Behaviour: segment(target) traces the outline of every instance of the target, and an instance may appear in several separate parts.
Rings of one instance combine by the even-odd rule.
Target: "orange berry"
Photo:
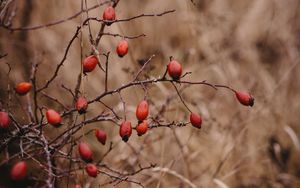
[[[142,136],[143,135],[147,132],[148,128],[148,124],[147,121],[142,121],[144,122],[139,123],[136,128],[136,129],[138,136]]]
[[[15,91],[20,95],[24,95],[28,93],[32,87],[32,84],[28,82],[22,82],[20,83],[16,86]]]
[[[136,116],[139,121],[142,121],[146,119],[149,113],[149,106],[147,101],[146,100],[142,100],[144,101],[141,101],[138,105],[136,109]]]

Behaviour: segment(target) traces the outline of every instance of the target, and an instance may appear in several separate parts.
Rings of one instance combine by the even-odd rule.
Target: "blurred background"
[[[138,137],[134,131],[128,143],[121,142],[118,132],[119,128],[112,123],[94,123],[81,130],[85,132],[96,127],[106,130],[109,142],[118,143],[103,162],[118,171],[129,172],[141,165],[157,164],[157,168],[146,170],[132,177],[146,187],[238,187],[242,188],[259,187],[300,187],[300,145],[299,141],[300,99],[300,66],[300,0],[253,0],[249,1],[229,0],[140,0],[121,0],[116,9],[117,19],[126,18],[145,13],[153,14],[175,9],[175,12],[159,17],[140,18],[129,22],[117,23],[105,28],[105,32],[116,33],[128,36],[143,34],[147,36],[129,41],[129,54],[121,59],[115,54],[115,47],[122,38],[105,36],[101,39],[99,47],[100,53],[111,51],[109,66],[109,90],[114,89],[130,81],[141,66],[140,62],[155,54],[154,58],[143,73],[140,78],[153,78],[163,74],[171,55],[182,64],[184,72],[193,72],[184,79],[194,81],[206,80],[210,83],[227,85],[238,90],[251,92],[255,99],[255,105],[251,108],[240,105],[232,93],[225,89],[214,90],[205,86],[178,86],[183,97],[192,110],[202,115],[204,120],[201,131],[190,126],[184,127],[151,129],[144,137]],[[81,22],[88,16],[84,13],[76,18],[57,25],[36,30],[24,31],[11,31],[0,27],[0,54],[8,54],[0,60],[0,94],[2,102],[8,98],[6,90],[9,82],[12,88],[18,82],[29,81],[32,63],[38,62],[37,81],[40,86],[50,77],[63,56],[67,46]],[[10,6],[16,10],[12,23],[14,28],[39,25],[67,18],[81,10],[81,1],[41,0],[18,0]],[[72,97],[61,87],[61,83],[70,88],[75,87],[83,58],[89,55],[91,48],[89,43],[88,26],[82,30],[82,44],[78,38],[72,46],[62,69],[58,77],[46,93],[60,100],[67,106],[72,106]],[[159,83],[148,87],[148,95],[150,102],[150,116],[156,116],[163,105],[167,106],[163,118],[166,122],[178,121],[188,121],[188,112],[179,99],[171,84]],[[102,71],[99,69],[83,78],[80,90],[90,99],[102,93],[104,76]],[[135,126],[135,107],[144,97],[143,87],[133,87],[121,93],[127,106],[127,117]],[[95,188],[108,181],[107,177],[99,175],[96,179],[87,178],[80,169],[71,181]],[[25,105],[31,100],[24,98],[20,98],[10,105],[20,121],[29,122],[18,105]],[[104,154],[110,145],[100,146],[92,134],[82,138],[91,144],[98,157]],[[104,102],[112,106],[121,117],[123,109],[118,94],[104,98]],[[91,117],[105,109],[101,104],[92,104],[87,115]],[[101,18],[105,5],[89,11],[89,16]],[[99,22],[91,22],[91,30],[94,37],[100,28]],[[138,185],[122,182],[115,187],[135,187]],[[51,100],[41,98],[44,106],[55,106]],[[104,1],[88,0],[88,8]],[[49,128],[49,137],[61,130]],[[9,63],[12,69],[9,77],[7,76],[8,68],[5,63]],[[66,187],[65,182],[60,181],[58,187]],[[1,15],[2,22],[5,15]]]

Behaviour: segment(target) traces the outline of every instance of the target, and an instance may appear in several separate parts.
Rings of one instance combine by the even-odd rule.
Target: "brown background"
[[[88,125],[83,131],[96,127],[100,127],[108,132],[108,141],[120,142],[104,162],[121,171],[130,170],[139,163],[144,164],[155,163],[160,167],[166,167],[192,182],[197,187],[262,187],[300,187],[300,169],[299,116],[300,110],[299,93],[300,70],[299,66],[300,34],[300,9],[298,0],[253,0],[249,1],[229,0],[195,0],[196,7],[189,0],[121,0],[116,10],[117,18],[125,18],[144,13],[157,13],[176,8],[176,12],[162,17],[137,19],[128,23],[118,23],[106,28],[107,32],[129,35],[136,35],[144,33],[148,37],[130,40],[129,54],[120,60],[115,53],[115,47],[120,38],[105,36],[100,43],[100,51],[104,52],[111,51],[109,85],[110,90],[132,79],[130,72],[135,72],[141,67],[136,60],[149,58],[152,54],[156,55],[143,77],[161,76],[171,54],[181,63],[185,71],[193,71],[189,79],[195,81],[207,80],[212,83],[229,85],[239,90],[250,91],[255,98],[255,104],[252,109],[240,105],[229,91],[220,89],[216,91],[204,86],[190,86],[182,94],[192,109],[200,113],[204,118],[203,127],[200,131],[190,127],[171,129],[166,128],[154,129],[141,139],[134,133],[128,144],[121,143],[118,133],[118,128],[109,123]],[[0,90],[1,100],[7,97],[5,93],[7,81],[7,67],[3,62],[8,62],[13,68],[9,80],[11,84],[29,79],[32,62],[41,61],[38,71],[38,83],[43,84],[62,57],[65,49],[81,20],[80,16],[75,19],[53,27],[27,32],[11,32],[0,28],[0,53],[9,53],[1,62],[0,76],[1,86]],[[80,10],[80,1],[42,0],[19,0],[17,4],[18,8],[13,23],[13,27],[37,25],[65,18]],[[75,87],[80,67],[80,42],[76,40],[56,81],[46,92],[61,100],[67,105],[71,105],[70,96],[59,86],[63,83],[71,88]],[[181,179],[169,173],[148,170],[133,177],[148,187],[189,187]],[[151,115],[155,115],[157,110],[174,91],[170,84],[159,84],[148,91],[151,102]],[[82,90],[91,99],[103,91],[103,73],[99,70],[84,78]],[[139,87],[134,87],[122,93],[126,102],[128,118],[135,122],[134,114],[136,105],[144,96],[143,90]],[[176,96],[168,107],[165,119],[172,121],[182,121],[188,118],[187,111]],[[103,154],[108,146],[100,146],[92,135],[83,138],[92,144],[97,156]],[[117,95],[105,98],[106,102],[114,107],[122,115],[122,106]],[[90,182],[95,187],[107,178],[100,175],[97,179],[85,179],[78,172],[78,178],[83,182]],[[86,27],[83,31],[83,56],[87,56],[90,50]],[[90,107],[89,115],[95,114],[104,108],[97,104]],[[89,12],[90,16],[102,16],[102,7]],[[92,22],[92,31],[95,36],[100,25],[96,22]],[[27,121],[15,104],[20,120]],[[121,183],[117,187],[136,187],[127,183]],[[89,6],[95,5],[96,1],[88,0]],[[52,105],[49,101],[45,101],[45,106]],[[21,103],[26,104],[26,99],[22,98]]]

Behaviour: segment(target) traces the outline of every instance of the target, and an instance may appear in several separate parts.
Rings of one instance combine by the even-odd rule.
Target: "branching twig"
[[[21,27],[16,27],[16,28],[4,26],[4,28],[5,28],[11,31],[29,31],[36,30],[53,26],[69,21],[73,19],[74,19],[80,15],[85,12],[88,12],[101,6],[107,4],[111,2],[112,1],[108,0],[104,2],[93,6],[89,8],[82,10],[81,10],[73,15],[64,19],[56,21],[51,22],[46,24],[43,24],[35,26]]]
[[[184,101],[176,86],[173,82],[171,82],[177,93],[181,101],[189,112],[192,113],[192,112]]]
[[[155,57],[154,53],[143,65],[138,72],[132,81],[133,82],[137,80],[138,78],[138,77],[147,65],[152,59],[153,58]]]
[[[166,68],[161,77],[146,77],[146,79],[141,78],[143,72],[155,56],[154,54],[147,59],[135,74],[132,72],[133,77],[123,85],[113,87],[109,82],[111,72],[109,62],[111,52],[99,53],[98,48],[100,41],[103,36],[118,37],[129,39],[135,39],[147,36],[144,34],[129,36],[117,33],[105,32],[106,24],[110,24],[122,22],[128,22],[137,19],[149,17],[159,17],[176,11],[174,10],[169,10],[156,14],[141,14],[124,19],[117,19],[110,22],[94,17],[90,17],[89,11],[97,8],[105,4],[111,3],[115,9],[120,0],[103,1],[89,8],[87,5],[87,0],[81,0],[81,10],[75,14],[64,19],[37,26],[17,27],[11,27],[11,19],[6,24],[2,21],[8,18],[12,19],[13,15],[6,15],[7,5],[3,5],[6,10],[0,10],[0,26],[12,31],[31,31],[49,27],[64,23],[81,15],[81,21],[67,45],[60,60],[47,80],[42,85],[38,86],[37,73],[38,63],[34,62],[31,69],[30,79],[33,85],[33,98],[30,97],[31,92],[25,96],[28,101],[28,108],[24,109],[20,101],[21,96],[16,98],[23,110],[23,114],[30,114],[29,123],[24,123],[23,118],[16,118],[16,113],[12,112],[9,107],[10,101],[10,86],[8,82],[7,90],[9,98],[8,103],[8,108],[3,110],[8,112],[13,126],[7,132],[1,133],[0,143],[0,151],[6,152],[7,158],[0,162],[0,166],[5,164],[17,158],[22,158],[22,160],[33,160],[34,164],[42,169],[44,177],[39,180],[36,176],[29,179],[33,181],[41,181],[43,186],[52,187],[56,187],[56,180],[67,177],[67,185],[69,185],[69,178],[73,176],[86,165],[86,161],[78,157],[74,149],[77,143],[81,139],[95,130],[94,128],[85,130],[86,125],[101,122],[107,122],[119,128],[119,124],[121,119],[116,112],[114,107],[103,102],[105,97],[118,94],[122,105],[124,115],[123,120],[127,120],[127,105],[122,95],[124,89],[133,89],[135,86],[144,88],[144,99],[149,101],[151,105],[155,102],[148,95],[152,85],[157,85],[159,83],[172,85],[176,91],[166,98],[161,107],[157,109],[157,113],[147,118],[149,125],[149,130],[157,128],[174,128],[187,126],[191,122],[181,121],[176,122],[164,120],[164,116],[168,106],[174,98],[178,95],[181,101],[188,111],[192,112],[187,105],[189,101],[185,101],[181,94],[183,90],[189,86],[196,85],[203,85],[216,90],[219,88],[225,88],[235,92],[231,87],[224,85],[217,85],[202,81],[190,81],[187,79],[191,72],[187,72],[181,76],[179,80],[174,80],[167,76],[168,69]],[[92,116],[89,109],[85,115],[80,115],[75,107],[75,103],[80,94],[88,95],[88,92],[84,90],[84,83],[82,77],[82,68],[84,27],[88,27],[88,31],[90,46],[92,50],[91,54],[96,55],[99,61],[100,55],[105,56],[105,66],[103,63],[98,65],[104,73],[104,89],[95,96],[89,98],[88,104],[100,103],[104,106],[102,111],[97,112],[97,115]],[[132,183],[140,187],[144,187],[142,183],[133,179],[133,176],[140,174],[144,171],[152,169],[152,172],[166,172],[178,178],[191,187],[195,187],[191,181],[174,171],[151,164],[147,166],[138,165],[138,167],[132,166],[131,170],[117,170],[103,163],[104,159],[111,153],[112,153],[118,144],[123,143],[121,139],[117,142],[110,142],[109,146],[102,156],[96,159],[93,157],[95,164],[101,169],[97,171],[110,178],[109,181],[101,185],[111,184],[115,186],[123,182]],[[49,95],[46,89],[51,87],[60,74],[62,69],[69,55],[72,46],[77,38],[80,38],[80,71],[74,88],[72,89],[63,84],[60,86],[70,94],[73,100],[72,105],[68,106],[64,104],[68,101],[61,101],[65,98],[56,98]],[[58,128],[52,128],[50,132],[45,126],[50,126],[49,115],[44,111],[50,107],[44,107],[42,97],[46,97],[63,107],[64,111],[59,113],[64,123]],[[99,32],[93,37],[91,25],[92,21],[100,24]],[[137,148],[133,145],[129,143],[128,145],[138,158],[141,154],[143,147]],[[18,144],[17,150],[12,153],[7,149],[15,144]],[[4,98],[0,104],[0,110],[2,111],[2,102],[4,106]],[[8,78],[11,71],[11,66],[7,63],[9,67]],[[0,59],[6,57],[8,54],[2,54]],[[134,163],[139,164],[141,159],[137,159]],[[184,86],[178,89],[176,84]],[[7,0],[8,4],[15,0]],[[35,103],[32,111],[31,103]],[[53,129],[56,129],[55,133],[51,134]]]
[[[48,87],[53,80],[58,76],[58,73],[61,67],[65,61],[67,57],[67,55],[72,44],[77,37],[81,28],[82,27],[77,27],[77,29],[74,35],[67,46],[67,48],[66,49],[63,57],[59,64],[57,66],[54,73],[46,83],[43,87],[40,88],[36,90],[37,93],[40,92]]]
[[[3,56],[1,53],[0,58],[0,59],[5,57],[9,54],[7,53],[3,54]]]

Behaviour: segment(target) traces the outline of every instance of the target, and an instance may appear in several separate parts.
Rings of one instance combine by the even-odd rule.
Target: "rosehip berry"
[[[143,135],[147,132],[148,128],[148,124],[147,121],[143,121],[143,122],[138,124],[136,128],[137,134],[138,136],[142,136]]]
[[[0,111],[0,127],[4,129],[8,128],[8,127],[10,123],[10,119],[8,113],[3,111]]]
[[[107,22],[104,23],[109,26],[109,25],[113,24],[111,22],[115,20],[116,17],[115,10],[112,6],[108,6],[110,7],[106,7],[103,13],[103,20]]]
[[[121,56],[121,58],[125,56],[128,52],[128,42],[125,40],[121,40],[118,44],[116,50],[117,53],[120,58]]]
[[[96,136],[98,141],[104,145],[105,145],[107,136],[105,132],[99,129],[97,129],[95,133],[95,137]]]
[[[62,118],[61,117],[59,113],[52,109],[48,109],[46,113],[46,116],[48,123],[54,126],[58,126],[61,125]]]
[[[149,113],[149,106],[147,101],[143,100],[144,101],[141,101],[138,105],[136,109],[136,116],[139,121],[142,121],[147,118],[147,117]]]
[[[20,95],[24,95],[28,93],[32,87],[32,84],[28,82],[22,82],[20,83],[16,86],[15,91]]]
[[[121,137],[124,142],[127,142],[132,133],[132,129],[131,122],[127,121],[124,121],[120,126],[120,128],[119,133]]]
[[[169,76],[173,78],[171,79],[177,80],[179,79],[182,73],[182,67],[180,63],[175,60],[171,60],[168,65],[167,67]]]
[[[17,181],[23,180],[26,176],[27,170],[27,166],[25,162],[24,161],[20,161],[13,165],[12,169],[11,167],[10,175],[11,179]]]
[[[82,188],[82,186],[78,184],[77,185],[76,183],[75,188]]]
[[[89,162],[90,161],[92,161],[93,152],[92,151],[90,148],[90,147],[87,143],[83,142],[82,142],[78,144],[78,151],[82,159]]]
[[[235,94],[237,98],[240,103],[246,106],[248,106],[252,107],[254,104],[254,99],[250,94],[245,92],[235,91]]]
[[[78,98],[76,102],[76,108],[79,114],[81,114],[85,113],[88,107],[88,103],[85,97],[82,96]]]
[[[200,129],[201,128],[202,120],[201,116],[195,113],[191,113],[190,116],[190,121],[193,126]]]
[[[83,72],[86,73],[93,71],[96,67],[99,62],[96,56],[95,55],[91,55],[91,56],[86,57],[83,62]]]
[[[88,175],[92,177],[97,177],[97,169],[96,165],[90,163],[88,164],[87,164],[85,169]]]

